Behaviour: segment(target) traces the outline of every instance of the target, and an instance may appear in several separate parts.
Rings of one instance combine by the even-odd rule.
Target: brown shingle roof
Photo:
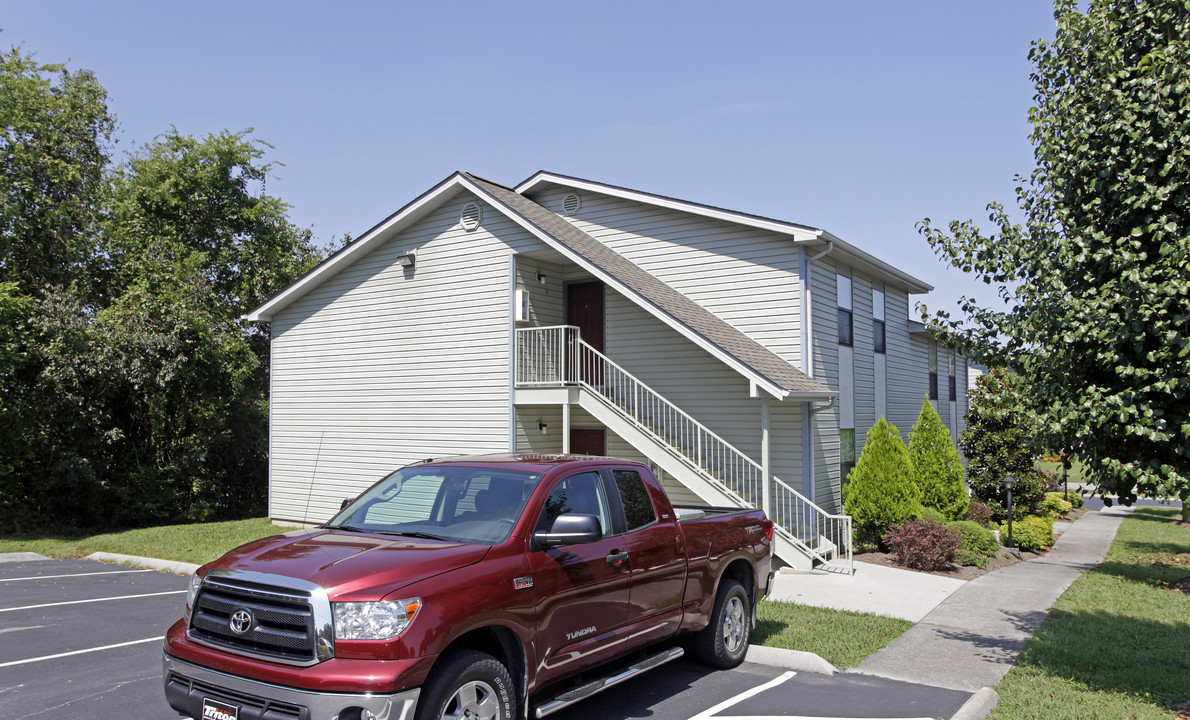
[[[503,206],[605,272],[618,282],[722,351],[789,394],[823,396],[835,394],[830,388],[811,378],[776,354],[621,255],[551,211],[508,188],[467,173],[461,174]]]

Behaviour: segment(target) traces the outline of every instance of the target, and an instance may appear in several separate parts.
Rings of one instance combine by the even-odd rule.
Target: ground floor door
[[[570,454],[602,456],[606,454],[606,430],[602,428],[570,428]]]

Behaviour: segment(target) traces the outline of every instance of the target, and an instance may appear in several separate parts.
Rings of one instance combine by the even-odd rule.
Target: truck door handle
[[[613,567],[619,569],[625,566],[628,560],[628,554],[618,549],[614,550],[606,556],[606,561]]]

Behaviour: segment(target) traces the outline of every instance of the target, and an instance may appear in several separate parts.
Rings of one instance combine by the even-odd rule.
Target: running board
[[[545,703],[537,706],[535,716],[538,720],[618,684],[681,657],[685,652],[680,648],[674,648],[646,658],[610,676],[593,681],[568,691]]]

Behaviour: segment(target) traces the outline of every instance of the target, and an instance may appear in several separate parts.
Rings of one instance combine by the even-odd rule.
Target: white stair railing
[[[523,387],[581,385],[593,392],[641,429],[671,449],[693,469],[725,489],[743,506],[760,507],[765,478],[763,467],[582,340],[576,326],[553,326],[549,327],[518,329],[516,337],[516,385]],[[848,570],[852,568],[851,516],[830,514],[778,478],[772,476],[770,517],[787,540],[828,565],[845,564]]]

